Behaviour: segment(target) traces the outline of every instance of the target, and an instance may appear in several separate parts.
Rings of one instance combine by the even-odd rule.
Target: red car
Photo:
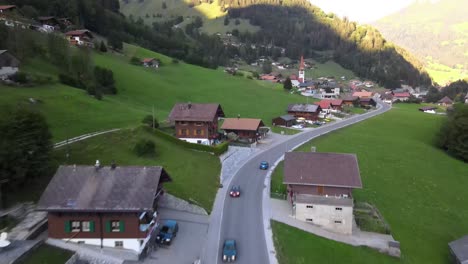
[[[230,196],[233,197],[239,197],[240,195],[240,186],[233,186],[230,191]]]

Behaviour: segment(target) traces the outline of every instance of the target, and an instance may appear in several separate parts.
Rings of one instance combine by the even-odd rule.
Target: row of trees
[[[437,138],[437,145],[441,148],[447,151],[449,154],[466,162],[468,162],[468,104],[455,104],[453,111],[448,111],[448,118],[442,126]]]
[[[444,97],[447,96],[452,99],[456,102],[463,102],[466,95],[467,95],[468,91],[468,84],[467,80],[459,80],[455,82],[454,82],[447,86],[442,88],[440,90],[434,87],[430,88],[427,95],[426,96],[426,101],[434,103],[438,101]]]

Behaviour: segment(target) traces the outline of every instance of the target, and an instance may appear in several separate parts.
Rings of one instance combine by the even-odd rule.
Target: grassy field
[[[201,103],[220,102],[226,115],[230,117],[239,115],[243,117],[262,118],[267,125],[271,124],[271,118],[284,114],[287,104],[297,102],[306,102],[302,96],[285,93],[281,87],[268,83],[228,75],[219,70],[212,70],[190,65],[180,62],[176,64],[172,63],[172,59],[150,51],[132,46],[126,46],[125,52],[128,56],[108,54],[94,54],[95,64],[109,68],[113,70],[119,95],[111,96],[104,96],[103,100],[99,101],[89,96],[82,90],[73,88],[56,83],[37,87],[26,88],[0,87],[0,109],[6,105],[26,107],[36,109],[45,115],[53,133],[54,141],[60,140],[90,132],[120,127],[133,127],[138,124],[146,114],[150,114],[154,105],[156,115],[159,120],[165,120],[175,102],[188,102]],[[128,62],[130,54],[140,57],[156,57],[162,60],[163,66],[157,70],[132,65]],[[25,66],[26,71],[53,75],[57,70],[42,61],[34,61]],[[38,99],[39,103],[33,104],[29,102],[29,98]]]
[[[73,254],[73,252],[68,251],[47,245],[44,244],[40,246],[31,253],[25,260],[20,262],[20,264],[62,264],[66,262]]]
[[[172,177],[173,182],[165,184],[165,189],[170,193],[188,201],[193,201],[210,212],[219,183],[219,175],[221,167],[218,157],[207,153],[190,150],[174,144],[156,136],[142,128],[137,129],[131,129],[99,136],[70,145],[69,149],[63,147],[54,153],[59,164],[94,164],[96,160],[100,160],[101,164],[110,165],[113,159],[119,165],[153,165],[163,166]],[[156,155],[153,157],[138,157],[133,151],[134,144],[140,139],[149,139],[156,143]],[[70,154],[69,160],[66,159],[66,154],[68,150]]]
[[[398,104],[389,112],[356,125],[329,134],[312,141],[299,148],[298,151],[310,151],[310,146],[316,146],[318,152],[332,152],[357,153],[364,188],[353,192],[356,200],[369,202],[375,205],[389,224],[395,239],[401,242],[402,256],[402,263],[449,263],[449,254],[447,243],[468,233],[468,222],[463,219],[468,219],[468,196],[464,195],[468,181],[468,165],[451,157],[433,146],[434,135],[444,117],[425,114],[416,110],[421,105]],[[334,255],[338,263],[350,260],[348,251],[334,249]],[[282,170],[274,174],[272,182],[281,182]],[[379,259],[370,257],[360,263],[380,263]],[[281,247],[289,247],[291,244],[281,242],[286,237],[280,232]],[[355,249],[352,256],[360,254]],[[309,262],[305,252],[302,257]],[[287,256],[292,258],[297,256]]]

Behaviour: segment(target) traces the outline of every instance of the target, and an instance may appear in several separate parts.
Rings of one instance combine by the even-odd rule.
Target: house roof
[[[356,188],[362,188],[362,186],[356,154],[328,153],[306,152],[286,152],[284,159],[284,178],[283,183],[286,184],[311,185]]]
[[[16,8],[16,5],[0,5],[0,10],[6,10]]]
[[[319,105],[322,109],[326,109],[331,107],[331,102],[328,100],[322,100],[318,102],[316,102],[313,104]]]
[[[316,84],[316,82],[314,81],[306,81],[308,82],[304,82],[299,85],[300,87],[304,87],[315,86]]]
[[[391,99],[389,100],[393,99],[393,95],[390,93],[388,94],[383,94],[381,95],[381,99],[385,99],[383,100],[387,99]]]
[[[355,101],[360,97],[348,95],[346,96],[345,96],[341,99],[344,101]]]
[[[361,97],[359,98],[364,97],[370,97],[372,96],[372,92],[355,92],[354,91],[353,96]]]
[[[418,109],[421,111],[433,110],[437,109],[437,107],[431,106],[425,106]]]
[[[360,100],[359,98],[360,102],[369,102],[374,101],[373,98],[360,98]]]
[[[264,122],[260,119],[244,118],[225,118],[222,126],[221,129],[226,130],[241,130],[256,131],[260,126],[264,126]]]
[[[220,105],[216,103],[209,104],[189,103],[176,103],[172,109],[169,115],[169,119],[172,121],[211,121],[215,119],[213,118],[220,117],[224,117],[224,113]]]
[[[289,112],[312,112],[314,113],[320,111],[320,106],[313,104],[289,104],[287,110]]]
[[[151,62],[157,59],[154,58],[144,58],[140,61],[144,63],[145,63]]]
[[[439,100],[438,102],[441,103],[443,103],[450,104],[454,102],[447,96],[445,96],[445,97]]]
[[[293,80],[297,80],[298,78],[298,76],[294,74],[292,74],[291,76],[290,74],[290,79]]]
[[[259,77],[263,80],[273,80],[277,79],[277,77],[273,75],[265,74],[266,75],[262,75]]]
[[[341,106],[343,104],[343,100],[341,99],[332,99],[334,100],[329,100],[331,105],[334,106]]]
[[[453,241],[448,244],[451,250],[459,262],[457,263],[467,264],[468,262],[468,235],[465,236],[457,240]]]
[[[70,31],[65,33],[65,35],[70,36],[78,36],[85,35],[85,34],[91,37],[93,37],[90,31],[86,29],[82,29],[80,30],[76,30]]]
[[[284,120],[285,121],[289,121],[297,119],[293,116],[291,115],[284,115],[277,118],[279,118]]]
[[[158,166],[133,166],[117,167],[113,169],[110,167],[102,167],[97,169],[93,166],[74,166],[60,166],[52,179],[43,193],[38,203],[37,209],[45,211],[69,211],[92,212],[138,212],[152,210],[154,199],[157,193],[159,182],[170,181],[170,177],[162,167]]]
[[[393,93],[394,97],[410,97],[410,93],[408,92],[403,92],[399,93]]]

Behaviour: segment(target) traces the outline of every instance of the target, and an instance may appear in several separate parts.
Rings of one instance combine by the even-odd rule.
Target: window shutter
[[[105,226],[106,233],[107,232],[111,232],[111,221],[106,221]]]
[[[65,231],[66,233],[70,233],[71,231],[71,221],[65,221]]]
[[[91,232],[95,232],[95,222],[94,221],[90,221],[89,224],[90,233]]]
[[[124,221],[119,221],[119,224],[120,232],[124,232],[125,230]]]

